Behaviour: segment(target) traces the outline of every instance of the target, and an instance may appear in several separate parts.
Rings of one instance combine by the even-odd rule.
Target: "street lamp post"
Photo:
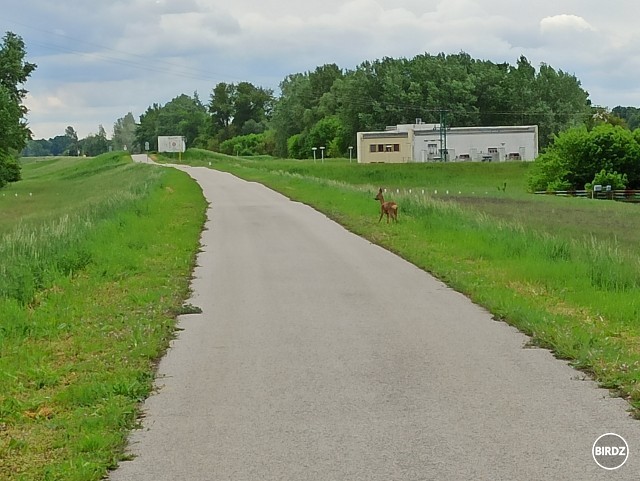
[[[349,160],[351,164],[352,161],[352,156],[353,146],[349,146],[348,149],[349,147]]]
[[[320,147],[321,153],[321,160],[323,164],[324,161],[324,153],[325,147],[323,146]]]
[[[316,155],[317,147],[312,147],[314,163],[316,162]]]

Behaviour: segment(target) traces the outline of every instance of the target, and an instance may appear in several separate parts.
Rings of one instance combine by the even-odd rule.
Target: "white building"
[[[377,162],[396,163],[442,161],[503,161],[516,160],[533,161],[538,155],[538,126],[464,127],[441,129],[439,124],[429,124],[418,123],[398,125],[381,132],[361,132],[357,133],[358,151],[358,163],[373,163]]]

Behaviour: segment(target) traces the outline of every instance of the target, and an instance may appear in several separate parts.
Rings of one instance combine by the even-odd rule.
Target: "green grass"
[[[138,405],[151,391],[155,363],[173,336],[176,314],[182,311],[198,246],[206,205],[199,188],[186,174],[170,169],[133,164],[126,155],[118,153],[90,159],[61,159],[24,163],[23,180],[0,192],[0,264],[0,397],[0,480],[99,480],[121,458],[127,435],[136,422]]]
[[[138,403],[150,393],[155,363],[172,338],[176,314],[198,312],[197,306],[184,305],[207,206],[197,185],[183,172],[132,163],[123,153],[116,153],[92,159],[40,159],[24,163],[24,180],[0,190],[0,479],[11,481],[54,480],[98,480],[121,459],[127,434],[137,421]],[[533,343],[550,348],[640,408],[639,261],[640,206],[588,200],[540,197],[525,193],[527,164],[356,165],[344,160],[314,162],[235,158],[203,151],[187,151],[183,162],[226,170],[244,178],[262,182],[292,198],[313,205],[353,231],[393,251],[440,278],[531,336]],[[377,224],[379,206],[372,198],[380,185],[400,204],[399,224]]]
[[[195,152],[186,162],[228,171],[247,179],[264,183],[293,199],[310,204],[355,232],[391,250],[438,277],[491,311],[495,317],[504,320],[530,335],[533,343],[551,349],[557,356],[590,373],[603,385],[628,399],[639,413],[640,402],[640,254],[638,247],[640,228],[640,206],[611,202],[536,196],[526,192],[526,173],[530,164],[522,163],[491,164],[359,165],[336,161],[321,164],[310,162],[245,159],[210,155],[200,160]],[[398,225],[377,224],[379,206],[373,199],[378,186],[389,188],[387,196],[400,204]]]

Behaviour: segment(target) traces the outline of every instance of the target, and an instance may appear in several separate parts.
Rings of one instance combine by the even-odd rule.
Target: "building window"
[[[400,152],[400,144],[370,144],[369,149],[370,152],[372,153],[381,152],[379,153],[388,152]]]
[[[431,144],[428,144],[428,153],[432,155],[433,155],[437,154],[438,150],[438,145],[433,143],[429,143]]]
[[[488,153],[491,154],[496,154],[498,153],[498,149],[496,148],[488,148]]]

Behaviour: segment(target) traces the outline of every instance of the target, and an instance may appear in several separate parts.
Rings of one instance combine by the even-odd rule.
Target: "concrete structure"
[[[399,125],[380,132],[359,132],[357,136],[358,148],[357,157],[358,163],[395,163],[445,161],[503,161],[516,160],[533,161],[538,155],[538,129],[537,125],[529,126],[467,127],[455,127],[442,130],[439,124],[429,124],[417,123]]]

